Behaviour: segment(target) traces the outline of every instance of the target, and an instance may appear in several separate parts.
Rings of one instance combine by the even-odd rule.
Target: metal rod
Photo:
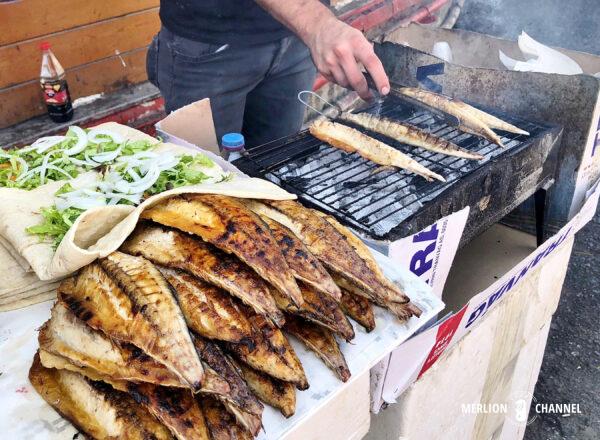
[[[311,105],[306,101],[303,100],[303,95],[306,94],[312,95],[334,109],[337,113],[335,117],[336,117],[343,112],[340,107],[336,105],[331,103],[316,93],[312,91],[308,90],[304,90],[299,92],[297,96],[298,100],[306,106],[314,111],[319,114],[325,117],[329,117]]]

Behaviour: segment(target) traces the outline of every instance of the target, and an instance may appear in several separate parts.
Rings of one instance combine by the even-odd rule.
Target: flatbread
[[[56,297],[56,289],[48,291],[17,298],[10,301],[2,302],[0,299],[0,312],[4,312],[18,309],[26,307],[42,302],[55,299]]]
[[[0,247],[4,249],[8,253],[9,253],[14,260],[18,263],[25,272],[32,272],[33,270],[29,264],[13,247],[10,242],[5,239],[0,235]]]
[[[0,204],[3,208],[0,213],[0,233],[31,266],[40,280],[45,281],[57,280],[92,262],[97,258],[104,257],[117,249],[134,229],[143,210],[170,196],[183,193],[208,193],[226,195],[237,197],[279,200],[291,200],[297,197],[272,183],[261,179],[236,177],[231,181],[212,184],[204,184],[174,189],[151,197],[137,207],[123,205],[94,208],[81,215],[68,232],[55,253],[50,243],[40,242],[38,237],[27,234],[25,228],[38,224],[43,220],[39,213],[42,207],[52,206],[54,193],[66,182],[52,182],[30,191],[0,187]],[[155,139],[139,131],[116,123],[108,123],[98,126],[119,132],[127,139]],[[163,151],[190,152],[187,148],[171,144],[162,144],[158,149]],[[76,181],[93,178],[96,173],[90,172],[77,177]],[[1,269],[0,277],[4,275],[5,270]]]

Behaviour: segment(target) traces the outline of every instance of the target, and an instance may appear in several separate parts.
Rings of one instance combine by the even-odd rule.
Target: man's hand
[[[371,97],[364,74],[361,69],[361,64],[367,70],[373,79],[380,94],[384,95],[388,93],[390,89],[389,80],[380,61],[374,52],[372,45],[360,31],[337,19],[331,11],[318,0],[297,0],[293,2],[283,2],[279,0],[255,0],[259,4],[277,19],[298,35],[310,49],[313,60],[320,73],[328,79],[344,87],[352,87],[364,100]]]
[[[379,92],[383,95],[389,93],[390,88],[389,81],[381,62],[375,54],[371,44],[360,31],[333,17],[327,17],[314,26],[314,30],[307,35],[305,43],[309,46],[314,63],[321,74],[326,78],[344,87],[352,87],[364,100],[371,97],[365,77],[361,70],[360,64],[362,64],[372,77]]]

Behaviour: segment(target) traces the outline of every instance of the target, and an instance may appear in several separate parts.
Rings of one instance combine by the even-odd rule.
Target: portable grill
[[[440,154],[403,144],[359,127],[354,127],[402,151],[431,170],[445,177],[447,182],[429,182],[417,175],[401,169],[380,166],[354,153],[346,153],[315,138],[306,131],[253,148],[248,149],[246,156],[234,162],[240,169],[250,175],[263,177],[298,195],[302,201],[332,215],[345,224],[376,240],[395,240],[423,229],[443,216],[467,206],[472,206],[464,236],[466,241],[498,220],[536,191],[551,182],[554,170],[544,165],[551,148],[560,135],[561,129],[485,110],[530,132],[529,136],[501,132],[505,149],[473,135],[462,132],[428,111],[409,102],[393,92],[380,102],[360,110],[370,113],[409,123],[472,151],[482,154],[485,158],[479,162]]]

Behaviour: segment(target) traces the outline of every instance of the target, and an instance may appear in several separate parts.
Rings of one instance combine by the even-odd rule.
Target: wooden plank
[[[103,60],[80,66],[67,72],[67,78],[73,99],[98,93],[109,92],[146,80],[145,59],[146,47],[121,54],[121,57],[114,56]],[[17,86],[0,90],[0,129],[44,113],[46,109],[42,101],[40,87],[38,81],[34,80]],[[122,61],[126,64],[124,68]]]
[[[78,0],[28,0],[14,3],[0,3],[0,15],[2,23],[2,31],[0,35],[0,45],[5,45],[45,35],[83,25],[159,6],[159,0],[106,0],[100,1]]]
[[[33,39],[21,43],[0,47],[0,89],[12,85],[38,78],[40,68],[41,56],[39,45],[42,40],[46,40],[52,44],[52,50],[66,70],[71,68],[115,55],[117,51],[121,53],[148,45],[153,35],[157,33],[160,28],[160,21],[158,15],[158,8],[153,8],[149,10],[99,22],[52,35]],[[15,70],[15,64],[20,67]]]

